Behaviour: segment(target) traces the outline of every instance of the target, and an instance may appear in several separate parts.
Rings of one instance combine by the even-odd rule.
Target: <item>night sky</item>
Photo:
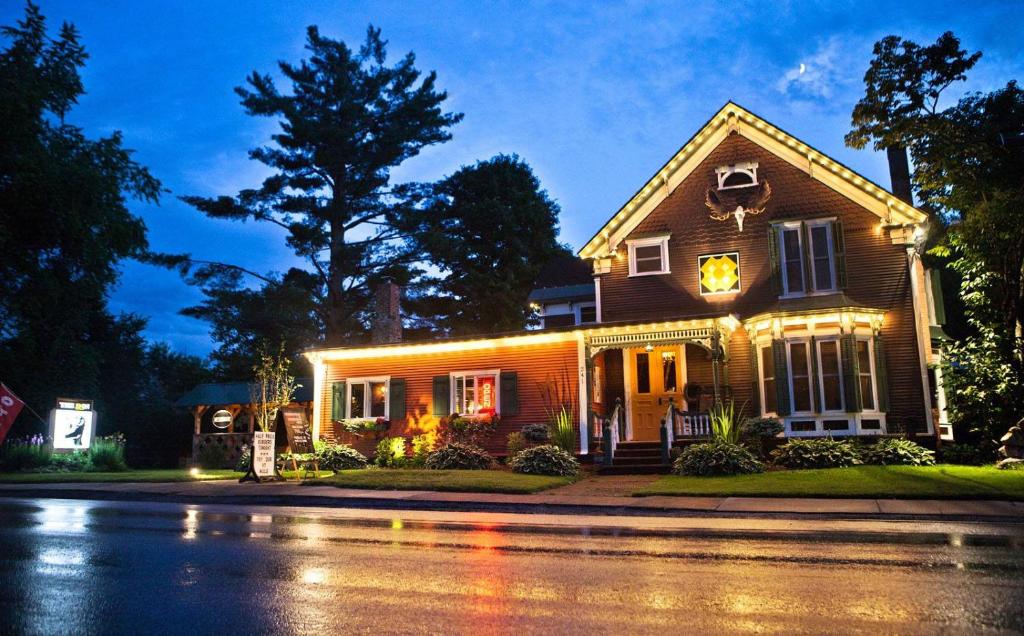
[[[562,239],[576,250],[729,98],[886,187],[889,180],[883,154],[844,148],[851,109],[863,91],[862,79],[875,41],[891,32],[924,44],[953,29],[967,49],[985,52],[966,84],[949,90],[953,98],[965,90],[992,90],[1024,75],[1021,5],[1017,2],[829,2],[820,4],[727,2],[609,3],[582,2],[572,9],[561,3],[403,2],[196,2],[40,1],[54,31],[61,20],[74,22],[90,55],[83,75],[87,93],[68,119],[94,136],[121,129],[126,143],[170,191],[157,206],[133,203],[133,210],[146,219],[152,249],[191,253],[198,258],[230,261],[258,271],[282,271],[299,262],[285,245],[281,229],[260,224],[210,220],[177,200],[176,196],[235,194],[240,188],[257,186],[269,172],[247,157],[247,149],[265,142],[277,124],[245,116],[232,90],[253,70],[276,73],[276,61],[302,58],[306,25],[318,24],[323,34],[359,46],[369,22],[382,28],[393,58],[414,50],[420,70],[437,70],[439,86],[449,92],[448,108],[466,114],[450,143],[428,149],[394,174],[400,180],[435,180],[465,165],[501,152],[520,154],[535,170],[548,192],[562,207]],[[112,309],[147,316],[149,338],[169,342],[177,350],[204,355],[212,349],[207,324],[176,313],[202,297],[175,273],[129,262],[111,300]],[[10,24],[24,13],[19,1],[0,2],[0,23]]]

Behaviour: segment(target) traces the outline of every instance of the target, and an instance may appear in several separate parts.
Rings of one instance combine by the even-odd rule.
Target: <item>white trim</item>
[[[589,420],[588,381],[586,367],[585,341],[582,333],[578,333],[577,340],[578,389],[580,410],[578,427],[580,450],[580,454],[585,456],[589,451],[589,445],[590,425]]]
[[[624,414],[626,426],[626,440],[632,440],[633,436],[632,423],[632,397],[633,391],[632,387],[633,375],[632,371],[633,363],[633,352],[636,349],[628,348],[623,348],[623,369],[625,401],[624,406],[625,412]]]
[[[313,420],[311,428],[312,438],[316,442],[319,438],[321,423],[323,416],[323,392],[325,388],[326,372],[326,366],[324,362],[320,360],[314,360],[312,365],[313,367],[313,380],[314,384],[313,403]]]
[[[879,399],[875,363],[874,338],[870,336],[863,336],[855,335],[855,342],[867,342],[867,354],[869,362],[869,378],[872,394],[872,400],[873,408],[866,411],[870,413],[879,412]],[[858,362],[858,375],[857,379],[858,385],[858,391],[860,391],[860,375],[862,371],[859,367]],[[858,354],[855,347],[854,354]],[[861,401],[863,405],[863,394]]]
[[[922,334],[922,328],[920,300],[920,285],[916,273],[919,266],[923,273],[923,265],[913,247],[907,247],[908,261],[908,273],[910,277],[914,324],[917,341],[918,354],[923,395],[923,405],[925,413],[925,420],[928,434],[934,434],[934,424],[932,414],[930,384],[927,371],[927,360],[925,347],[930,345],[930,334]]]
[[[489,370],[481,370],[453,371],[449,372],[449,405],[452,412],[461,415],[475,415],[471,413],[464,413],[456,409],[455,389],[456,391],[455,381],[456,377],[471,377],[475,378],[479,376],[494,376],[495,380],[495,413],[501,415],[501,386],[500,369],[491,369]],[[474,392],[476,388],[474,378]]]
[[[807,232],[808,244],[802,254],[807,256],[810,261],[811,281],[810,290],[805,283],[805,294],[824,294],[837,292],[838,286],[836,276],[836,259],[833,241],[833,225],[835,221],[835,217],[824,219],[816,219],[804,221]],[[814,241],[812,235],[812,229],[818,227],[825,227],[827,253],[829,264],[831,286],[827,289],[818,289],[817,284],[817,273],[813,251],[814,247]]]
[[[689,410],[689,405],[685,395],[685,388],[688,382],[688,374],[687,357],[686,344],[685,342],[679,345],[680,353],[679,370],[681,383],[680,388],[680,407],[684,410]]]
[[[722,252],[697,255],[698,290],[701,296],[717,296],[740,293],[743,289],[742,284],[742,273],[739,251],[731,251],[727,252]],[[701,259],[722,257],[723,256],[735,257],[734,261],[736,265],[737,285],[736,289],[722,291],[708,292],[704,292],[703,289],[701,266]]]
[[[762,363],[761,352],[764,348],[769,350],[772,363],[773,375],[772,374],[773,382],[777,382],[774,366],[774,354],[772,342],[770,339],[764,344],[757,343],[755,347],[757,358],[756,362],[758,370],[759,390],[761,400],[760,404],[762,416],[767,417],[777,417],[777,411],[766,411],[767,398],[767,394],[765,390],[765,365]],[[777,404],[778,398],[776,393],[776,402]]]
[[[670,267],[668,249],[669,234],[661,236],[626,240],[628,252],[629,277],[635,277],[670,274]],[[660,269],[655,271],[637,272],[636,248],[658,246],[660,247]],[[648,258],[643,260],[652,260]]]
[[[354,384],[362,384],[366,392],[364,395],[364,410],[370,403],[371,396],[370,387],[370,383],[384,383],[385,387],[384,412],[383,418],[389,419],[390,403],[390,376],[367,376],[367,377],[346,378],[345,394],[344,415],[345,419],[351,419],[357,417],[360,419],[367,419],[378,417],[367,413],[359,416],[353,416],[350,411],[351,407],[351,391]]]
[[[802,338],[789,338],[785,340],[785,349],[787,361],[788,381],[788,386],[790,401],[791,415],[798,415],[805,414],[810,415],[814,414],[813,383],[813,371],[811,363],[810,340]],[[808,392],[807,397],[810,403],[810,410],[797,411],[796,406],[793,367],[791,353],[791,344],[796,343],[805,344],[806,375],[808,382]]]
[[[819,389],[819,398],[822,409],[821,414],[832,414],[847,413],[845,401],[844,370],[842,362],[840,334],[824,336],[814,336],[816,344],[814,354],[817,359],[817,365],[818,373],[817,382]],[[825,342],[829,342],[834,343],[837,363],[838,373],[840,404],[839,409],[825,410],[826,404],[823,365],[820,345]]]
[[[803,259],[804,252],[802,222],[796,221],[776,224],[777,239],[779,254],[779,266],[781,271],[782,285],[782,292],[781,297],[800,297],[807,294],[807,284]],[[790,291],[787,264],[786,251],[784,235],[786,231],[795,231],[798,239],[798,261],[800,265],[800,277],[803,288],[799,291]]]
[[[595,296],[596,318],[597,323],[602,323],[602,311],[601,288],[601,279],[598,275],[594,277]]]

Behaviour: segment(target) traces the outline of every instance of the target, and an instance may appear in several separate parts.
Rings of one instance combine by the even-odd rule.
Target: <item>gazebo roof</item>
[[[239,404],[246,405],[251,403],[250,388],[252,384],[245,382],[232,382],[228,383],[201,383],[189,391],[175,402],[175,406],[184,407]],[[312,402],[314,390],[312,378],[295,378],[299,385],[295,392],[293,401],[299,403]]]

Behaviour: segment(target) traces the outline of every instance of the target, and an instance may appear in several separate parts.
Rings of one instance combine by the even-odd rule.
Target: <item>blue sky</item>
[[[394,57],[414,50],[420,69],[438,71],[438,85],[449,92],[448,108],[465,113],[450,143],[429,149],[394,173],[399,180],[436,180],[463,165],[501,153],[515,152],[528,161],[561,209],[562,240],[577,248],[726,100],[733,100],[885,186],[889,183],[883,155],[844,148],[842,141],[875,40],[892,32],[925,44],[952,29],[968,49],[985,51],[967,83],[952,90],[990,90],[1024,74],[1021,5],[1014,2],[657,2],[361,2],[67,1],[39,0],[54,29],[62,19],[75,23],[91,56],[83,75],[87,92],[70,119],[94,135],[121,129],[127,143],[170,191],[158,206],[134,204],[132,208],[146,220],[153,249],[233,262],[259,271],[284,270],[297,262],[276,228],[207,219],[175,198],[183,194],[219,195],[258,185],[268,172],[247,158],[247,149],[265,142],[275,126],[271,121],[245,117],[232,90],[252,71],[275,72],[277,60],[301,59],[306,25],[318,24],[323,34],[358,45],[369,22],[381,27]],[[190,353],[207,354],[213,346],[205,323],[176,314],[202,297],[172,272],[127,262],[111,308],[149,317],[148,336]],[[22,5],[10,0],[0,5],[0,22],[7,25],[22,15]]]

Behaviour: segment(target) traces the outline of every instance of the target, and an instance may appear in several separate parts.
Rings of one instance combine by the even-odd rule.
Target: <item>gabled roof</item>
[[[230,383],[204,383],[196,386],[176,401],[175,405],[181,407],[241,404],[247,404],[251,403],[250,383],[242,382],[232,382]],[[312,378],[296,378],[296,382],[300,385],[295,391],[293,401],[297,403],[312,402],[314,389]]]
[[[877,215],[885,224],[898,226],[918,224],[926,221],[926,214],[901,200],[884,188],[857,174],[847,167],[731,101],[725,104],[626,204],[619,209],[579,252],[581,258],[604,257],[691,174],[710,153],[726,139],[731,132],[736,132]]]

